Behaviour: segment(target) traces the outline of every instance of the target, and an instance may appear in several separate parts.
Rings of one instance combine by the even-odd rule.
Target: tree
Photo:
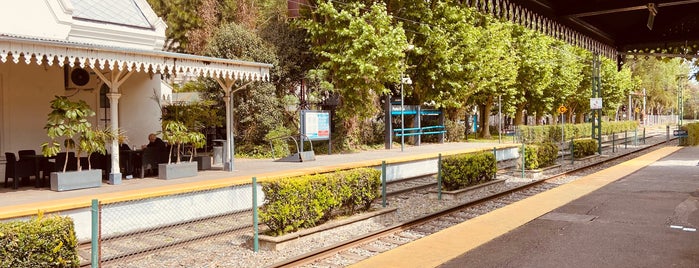
[[[336,115],[340,121],[338,136],[341,146],[348,148],[356,147],[361,139],[360,121],[374,116],[379,109],[379,97],[389,92],[386,84],[400,82],[400,74],[406,70],[403,63],[404,51],[408,46],[404,32],[400,24],[393,25],[391,16],[387,14],[385,4],[375,4],[367,8],[362,4],[348,4],[342,8],[336,8],[331,1],[319,3],[313,12],[313,19],[303,20],[300,25],[308,31],[311,50],[319,59],[319,66],[310,74],[322,79],[324,89],[339,96],[339,105],[336,111]]]
[[[581,57],[580,53],[576,53],[576,48],[557,39],[553,44],[554,53],[556,54],[555,61],[554,74],[552,78],[552,82],[549,87],[549,94],[552,94],[554,98],[553,103],[555,108],[559,105],[565,105],[568,111],[567,114],[566,122],[572,122],[572,116],[578,108],[577,104],[573,99],[575,95],[582,95],[581,91],[578,91],[584,77],[583,72],[584,68],[587,63],[584,57]],[[553,109],[552,113],[557,114],[557,109]],[[589,98],[591,94],[586,95]]]
[[[489,16],[482,16],[480,26],[482,34],[478,40],[478,49],[469,60],[470,69],[469,76],[470,83],[477,92],[473,101],[478,105],[481,115],[479,121],[481,127],[479,131],[479,137],[486,138],[490,138],[491,136],[489,127],[491,111],[498,96],[504,97],[506,103],[510,102],[511,96],[515,95],[513,84],[516,82],[518,68],[513,45],[511,37],[512,24],[508,22],[501,22],[496,20]]]
[[[553,105],[553,97],[545,92],[552,80],[555,54],[551,48],[553,41],[550,37],[547,37],[523,26],[514,25],[513,35],[519,64],[517,79],[515,85],[517,94],[514,100],[516,105],[515,124],[519,125],[523,123],[523,111],[526,109],[529,114],[535,113],[537,118],[537,124],[544,112]]]
[[[264,143],[264,135],[278,125],[283,125],[281,113],[282,113],[281,100],[275,91],[274,86],[268,83],[255,82],[236,92],[233,105],[236,109],[234,118],[236,135],[244,141],[254,144]],[[269,63],[273,65],[270,75],[273,80],[278,79],[277,59],[274,48],[253,32],[235,23],[230,23],[222,26],[212,38],[205,51],[207,55],[217,57]],[[220,107],[224,107],[223,102],[223,93],[217,83],[209,82],[209,89],[205,95],[207,99],[218,100]],[[221,116],[225,116],[225,109],[220,109]],[[243,86],[239,82],[238,87]]]

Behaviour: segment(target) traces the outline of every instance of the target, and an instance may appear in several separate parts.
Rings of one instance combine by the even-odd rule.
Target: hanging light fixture
[[[649,11],[649,16],[647,22],[647,26],[649,30],[652,30],[655,16],[656,16],[658,12],[657,7],[655,3],[649,3],[648,2],[647,7]]]

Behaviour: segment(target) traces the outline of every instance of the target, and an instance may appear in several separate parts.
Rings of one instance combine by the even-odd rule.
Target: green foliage
[[[588,156],[593,155],[598,152],[598,144],[597,140],[588,138],[584,139],[577,139],[573,140],[574,152],[574,156],[575,158],[579,158]]]
[[[72,101],[64,96],[55,96],[55,99],[50,102],[50,106],[52,110],[48,115],[47,123],[44,128],[47,132],[50,141],[42,144],[42,151],[43,155],[48,157],[57,155],[61,150],[61,145],[56,139],[64,138],[63,145],[67,153],[72,149],[76,149],[79,157],[81,152],[92,151],[100,151],[98,142],[105,143],[105,140],[98,141],[97,137],[104,138],[104,135],[98,134],[91,130],[91,125],[87,118],[96,115],[84,100]],[[76,143],[75,138],[80,139],[80,144]],[[63,170],[65,173],[67,166],[67,160]],[[102,148],[105,145],[101,144]]]
[[[106,143],[114,140],[118,138],[118,132],[114,131],[110,129],[88,129],[80,135],[79,144],[77,148],[78,154],[79,156],[81,152],[86,152],[88,159],[88,169],[91,169],[91,163],[89,160],[92,153],[98,153],[106,155]]]
[[[496,159],[492,152],[482,152],[478,153],[473,153],[457,155],[445,157],[442,161],[442,172],[443,188],[446,190],[456,190],[486,182],[491,180],[497,171]]]
[[[339,144],[346,144],[350,147],[357,145],[361,132],[358,128],[358,122],[373,117],[379,110],[378,100],[381,96],[389,92],[387,84],[398,84],[405,69],[404,52],[408,47],[404,31],[400,23],[396,24],[381,2],[365,8],[364,4],[352,3],[336,7],[331,1],[321,1],[313,11],[312,19],[300,20],[300,24],[308,33],[312,51],[320,60],[319,68],[309,71],[309,75],[320,81],[322,89],[340,97],[335,116],[340,120],[338,136],[344,139]]]
[[[686,142],[688,146],[694,146],[699,145],[699,123],[690,123],[683,126],[683,129],[687,130],[688,134],[687,140]]]
[[[265,194],[265,204],[260,210],[260,220],[268,226],[272,235],[281,235],[301,229],[313,227],[326,221],[337,215],[350,215],[356,212],[369,210],[372,201],[379,196],[380,176],[380,171],[368,168],[352,169],[332,173],[286,178],[262,182],[262,189]]]
[[[531,144],[525,146],[525,168],[528,170],[543,168],[553,165],[558,155],[558,146],[554,143],[546,142],[541,143]]]
[[[72,218],[55,216],[45,218],[41,215],[28,221],[20,221],[0,222],[0,267],[79,267],[79,260],[77,250],[77,241],[75,234]]]
[[[182,162],[181,161],[180,147],[185,144],[191,144],[195,149],[204,147],[206,140],[205,136],[201,133],[194,131],[189,131],[187,127],[182,122],[176,121],[167,121],[163,121],[162,126],[162,138],[171,144],[170,151],[170,155],[172,155],[172,150],[175,150],[177,157],[176,163]],[[194,155],[194,151],[190,156],[190,163],[192,160]],[[171,157],[167,162],[171,164]]]
[[[519,126],[519,135],[521,135],[521,140],[525,143],[537,143],[549,141],[554,142],[561,142],[561,125],[544,125],[542,126]],[[602,122],[602,135],[609,135],[621,132],[634,130],[638,128],[638,122],[634,121],[619,121],[617,122]],[[565,124],[565,136],[566,140],[573,138],[580,138],[591,137],[591,123],[585,123],[581,124]]]
[[[291,153],[287,142],[289,140],[285,137],[289,137],[292,133],[292,131],[282,126],[278,126],[265,135],[265,140],[269,141],[271,149],[276,157],[283,157]]]

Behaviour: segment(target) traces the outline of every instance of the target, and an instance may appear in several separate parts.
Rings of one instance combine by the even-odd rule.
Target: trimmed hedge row
[[[589,138],[585,138],[587,139],[577,139],[573,140],[574,153],[574,157],[579,158],[588,156],[593,155],[598,151],[598,144],[597,140]]]
[[[327,221],[337,215],[351,215],[358,211],[365,211],[369,209],[373,201],[380,195],[379,191],[381,171],[369,168],[360,168],[355,169],[322,174],[285,178],[261,183],[265,198],[265,204],[260,210],[259,219],[269,227],[271,235],[281,235],[301,229],[313,227]]]
[[[519,132],[524,143],[538,143],[550,141],[553,142],[560,142],[562,137],[561,129],[561,125],[544,125],[542,126],[519,126]],[[602,122],[602,135],[608,135],[625,131],[630,131],[638,128],[638,122],[634,121],[620,121],[618,122]],[[591,123],[584,123],[582,124],[565,124],[564,130],[565,130],[566,139],[575,138],[585,138],[591,136]]]
[[[456,190],[491,180],[497,171],[496,163],[496,159],[493,153],[489,152],[481,152],[479,153],[473,153],[457,155],[445,157],[442,161],[442,179],[444,189],[449,191]]]
[[[41,214],[36,218],[26,221],[0,222],[0,267],[79,267],[79,260],[77,250],[77,240],[75,234],[72,218],[55,216],[44,218]]]
[[[555,161],[558,156],[558,145],[550,142],[544,142],[525,146],[525,168],[528,170],[538,169],[554,165]]]
[[[693,146],[699,145],[699,123],[691,123],[681,127],[681,129],[687,130],[688,136],[686,140],[682,145]]]

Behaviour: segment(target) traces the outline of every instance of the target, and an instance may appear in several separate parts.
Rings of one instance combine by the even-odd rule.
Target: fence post
[[[574,140],[575,139],[571,138],[570,146],[571,158],[571,165],[574,165]]]
[[[669,143],[669,138],[670,140],[669,135],[670,137],[669,132],[670,127],[668,124],[666,127],[666,144]]]
[[[526,155],[525,150],[525,145],[526,144],[522,143],[522,161],[521,165],[522,165],[521,173],[521,177],[524,178],[525,178],[525,159]]]
[[[616,133],[614,132],[613,131],[612,138],[612,153],[616,152],[615,151],[615,137]]]
[[[643,143],[645,146],[646,142],[646,129],[644,126],[643,131]]]
[[[442,173],[441,169],[442,165],[441,166],[442,158],[441,153],[439,153],[438,156],[438,200],[442,200]]]
[[[625,131],[624,144],[625,149],[627,149],[628,145],[628,132],[626,129]]]
[[[100,229],[100,220],[99,201],[96,199],[92,199],[91,208],[91,229],[92,227],[91,234],[91,267],[96,268],[100,266],[100,232],[99,227]]]
[[[634,129],[634,146],[637,147],[638,145],[637,129]]]
[[[382,161],[382,179],[382,207],[384,207],[384,209],[387,205],[386,188],[386,160]]]
[[[254,234],[253,243],[253,248],[254,252],[259,252],[259,230],[258,226],[259,222],[258,216],[257,195],[257,186],[256,177],[252,177],[252,199],[253,221],[253,230]]]
[[[496,171],[493,176],[494,181],[496,178],[497,180],[497,161],[498,163],[497,156],[497,148],[495,147],[493,148],[493,152],[496,162]]]

